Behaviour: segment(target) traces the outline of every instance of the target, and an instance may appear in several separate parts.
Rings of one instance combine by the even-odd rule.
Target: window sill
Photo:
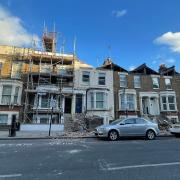
[[[135,110],[130,110],[126,109],[128,110],[120,109],[118,110],[121,111],[126,111],[131,112],[138,111],[134,109]]]
[[[161,110],[161,112],[177,112],[177,110]]]
[[[106,84],[103,85],[99,84],[97,85],[100,86],[106,86]]]
[[[109,109],[103,109],[105,108],[101,109],[87,109],[87,111],[109,111]]]

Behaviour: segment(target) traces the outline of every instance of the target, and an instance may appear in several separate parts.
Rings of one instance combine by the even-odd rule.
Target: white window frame
[[[0,114],[0,116],[6,116],[7,117],[6,121],[2,122],[4,121],[1,122],[0,120],[0,124],[8,124],[8,114]],[[0,119],[1,119],[1,118],[0,117]]]
[[[175,93],[170,93],[166,92],[168,93],[160,93],[160,97],[161,107],[161,111],[166,112],[171,111],[174,112],[172,111],[177,111],[177,108],[176,95]],[[174,103],[169,103],[168,97],[169,97],[172,96],[174,97]],[[169,106],[170,104],[174,104],[175,109],[173,110],[171,110]],[[167,98],[166,99],[166,103],[163,103],[162,98],[163,97]],[[163,104],[166,104],[167,110],[164,109]]]
[[[88,95],[87,102],[88,100],[87,105],[87,110],[108,110],[108,92],[104,91],[100,91],[94,90],[95,91],[90,91],[89,90]],[[97,93],[103,93],[103,107],[101,108],[102,107],[97,107],[97,102],[101,102],[102,101],[98,101],[97,98]]]
[[[159,89],[160,87],[159,81],[159,77],[152,77],[152,85],[153,89]],[[159,87],[154,87],[156,85]],[[155,81],[154,82],[154,80],[155,80]],[[156,81],[158,82],[155,82]]]
[[[141,79],[140,75],[135,75],[134,78],[134,88],[141,88]],[[137,81],[137,79],[138,79],[138,80]]]
[[[82,82],[85,84],[90,84],[90,72],[88,71],[82,71]],[[89,79],[87,80],[89,81],[84,81],[84,75],[89,75],[89,77],[85,79]]]
[[[1,104],[7,105],[11,104],[12,100],[12,96],[13,86],[8,84],[3,84],[2,89],[2,95],[1,100]],[[6,86],[11,87],[11,93],[9,94],[5,94],[7,93],[3,94],[4,87],[8,87]],[[6,103],[4,102],[3,101],[3,96],[9,96],[10,97],[10,101]]]
[[[125,87],[123,88],[127,87],[127,74],[121,73],[119,73],[119,78],[120,82],[119,80],[120,84],[120,87]]]
[[[102,72],[101,72],[99,73],[98,74],[98,85],[102,86],[106,85],[106,73]],[[100,82],[105,82],[102,84],[100,84]]]
[[[136,91],[132,89],[133,90],[129,89],[125,89],[127,90],[120,90],[119,93],[119,110],[122,111],[128,110],[129,111],[136,111],[137,109],[136,93]],[[133,95],[134,107],[134,109],[129,109],[129,105],[127,103],[127,96],[129,95]],[[125,99],[125,108],[122,108],[121,105],[121,95],[124,95],[125,97],[124,101]]]
[[[165,83],[165,86],[167,90],[172,90],[172,83],[171,78],[166,78],[164,79]],[[167,83],[167,80],[169,80],[169,83]],[[168,87],[169,86],[171,87]]]
[[[14,92],[14,104],[18,104],[19,101],[18,101],[18,98],[19,98],[19,91],[20,91],[20,87],[18,86],[15,87],[15,92]],[[18,89],[18,90],[17,89]],[[17,90],[17,91],[16,90]]]

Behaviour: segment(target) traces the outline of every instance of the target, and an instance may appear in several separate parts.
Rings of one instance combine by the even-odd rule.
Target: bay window
[[[11,104],[11,100],[12,86],[10,85],[3,85],[2,96],[2,98],[1,103],[4,104]]]
[[[175,96],[173,95],[162,95],[161,98],[161,107],[162,111],[175,111],[176,109],[176,103]]]
[[[14,104],[17,104],[18,103],[18,99],[19,87],[16,87],[15,89],[14,100]]]
[[[86,107],[90,110],[102,110],[107,109],[107,98],[108,94],[106,92],[96,91],[91,91],[93,92],[89,92],[88,95],[88,107]]]
[[[135,94],[125,93],[121,94],[120,95],[120,101],[119,99],[120,105],[120,110],[125,110],[134,111],[136,109]]]
[[[49,95],[42,95],[41,98],[41,106],[39,107],[44,108],[50,108],[50,99]]]

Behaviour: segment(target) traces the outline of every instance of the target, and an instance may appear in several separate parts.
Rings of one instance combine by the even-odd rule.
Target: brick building
[[[143,64],[131,71],[128,71],[121,67],[115,64],[108,58],[104,63],[101,68],[110,69],[114,70],[114,102],[115,118],[133,117],[142,116],[150,118],[166,118],[174,120],[178,120],[180,118],[178,113],[180,100],[179,97],[179,92],[180,78],[179,74],[175,71],[174,67],[168,68],[162,72],[161,67],[159,73],[149,67],[145,64]]]

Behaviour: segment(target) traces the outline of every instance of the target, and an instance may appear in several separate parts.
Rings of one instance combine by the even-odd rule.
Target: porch
[[[159,100],[159,96],[158,93],[154,92],[141,92],[139,93],[140,97],[140,112],[142,116],[156,116],[160,114]]]

